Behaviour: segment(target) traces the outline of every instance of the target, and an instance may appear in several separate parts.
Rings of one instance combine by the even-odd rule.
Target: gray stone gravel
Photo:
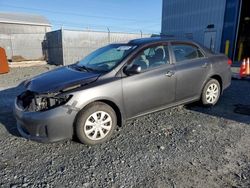
[[[181,106],[138,118],[128,122],[118,130],[110,141],[104,144],[92,147],[85,146],[75,141],[68,140],[49,144],[42,144],[27,140],[19,136],[15,127],[15,121],[12,115],[11,110],[14,98],[22,89],[20,86],[0,90],[0,187],[87,187],[206,187],[250,187],[250,117],[233,113],[234,105],[239,104],[250,104],[250,81],[233,81],[231,87],[226,90],[219,103],[214,108],[204,108],[196,104]],[[17,86],[19,82],[31,76],[48,70],[47,66],[33,67],[12,70],[12,75],[0,75],[1,87]]]
[[[14,68],[10,68],[10,72],[7,74],[0,74],[0,90],[6,87],[16,86],[16,85],[20,83],[20,82],[33,77],[35,75],[42,74],[40,73],[46,72],[52,69],[56,68],[56,66],[50,65],[42,65],[44,66],[39,66]]]

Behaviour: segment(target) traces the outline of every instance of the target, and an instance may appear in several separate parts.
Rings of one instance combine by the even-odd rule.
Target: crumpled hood
[[[57,92],[61,90],[81,84],[82,85],[87,84],[96,80],[100,75],[100,73],[77,71],[68,67],[62,67],[42,74],[35,77],[30,80],[26,81],[25,84],[26,88],[31,91],[42,94],[46,93]]]

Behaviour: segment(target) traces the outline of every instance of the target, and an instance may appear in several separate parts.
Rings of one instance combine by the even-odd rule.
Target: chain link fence
[[[46,40],[49,62],[50,64],[63,65],[68,65],[76,62],[81,59],[94,50],[110,43],[121,42],[126,42],[135,38],[150,37],[150,34],[136,33],[122,33],[114,32],[106,31],[108,32],[86,31],[72,30],[60,29],[62,30],[53,31],[46,34]]]
[[[150,34],[136,33],[128,33],[104,31],[85,31],[75,30],[61,29],[59,30],[53,31],[45,33],[18,33],[6,34],[0,33],[0,47],[3,47],[5,50],[9,61],[41,60],[47,60],[50,64],[61,65],[68,65],[80,60],[93,51],[103,46],[111,43],[122,42],[129,42],[127,41],[137,38],[148,37],[152,36]]]

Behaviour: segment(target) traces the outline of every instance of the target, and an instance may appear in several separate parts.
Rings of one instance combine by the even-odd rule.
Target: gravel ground
[[[10,68],[10,72],[7,74],[0,74],[0,90],[1,88],[12,87],[17,85],[21,82],[27,79],[31,78],[35,75],[37,75],[41,73],[46,72],[52,69],[56,68],[56,66],[50,65],[45,65],[41,66],[25,67],[14,68]]]
[[[47,66],[12,69],[10,74],[0,75],[0,82],[2,89],[0,93],[0,187],[110,187],[250,187],[250,116],[237,114],[233,112],[235,105],[240,104],[250,104],[250,81],[233,81],[231,87],[227,89],[218,104],[212,108],[204,108],[196,104],[181,106],[135,119],[126,123],[123,127],[116,131],[115,136],[107,143],[93,147],[89,147],[70,140],[49,144],[42,144],[27,140],[19,136],[15,127],[15,121],[11,112],[14,97],[22,90],[21,86],[16,87],[22,80],[55,67]]]

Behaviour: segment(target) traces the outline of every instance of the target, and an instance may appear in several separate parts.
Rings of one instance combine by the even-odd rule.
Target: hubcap
[[[110,131],[112,126],[112,121],[111,116],[107,113],[103,111],[97,111],[90,115],[87,119],[84,126],[84,132],[89,139],[94,140],[98,140],[102,139],[107,136],[107,135]]]
[[[209,85],[208,89],[207,87],[206,95],[206,99],[208,103],[212,104],[218,99],[219,93],[219,89],[217,85],[213,83],[214,84]]]

